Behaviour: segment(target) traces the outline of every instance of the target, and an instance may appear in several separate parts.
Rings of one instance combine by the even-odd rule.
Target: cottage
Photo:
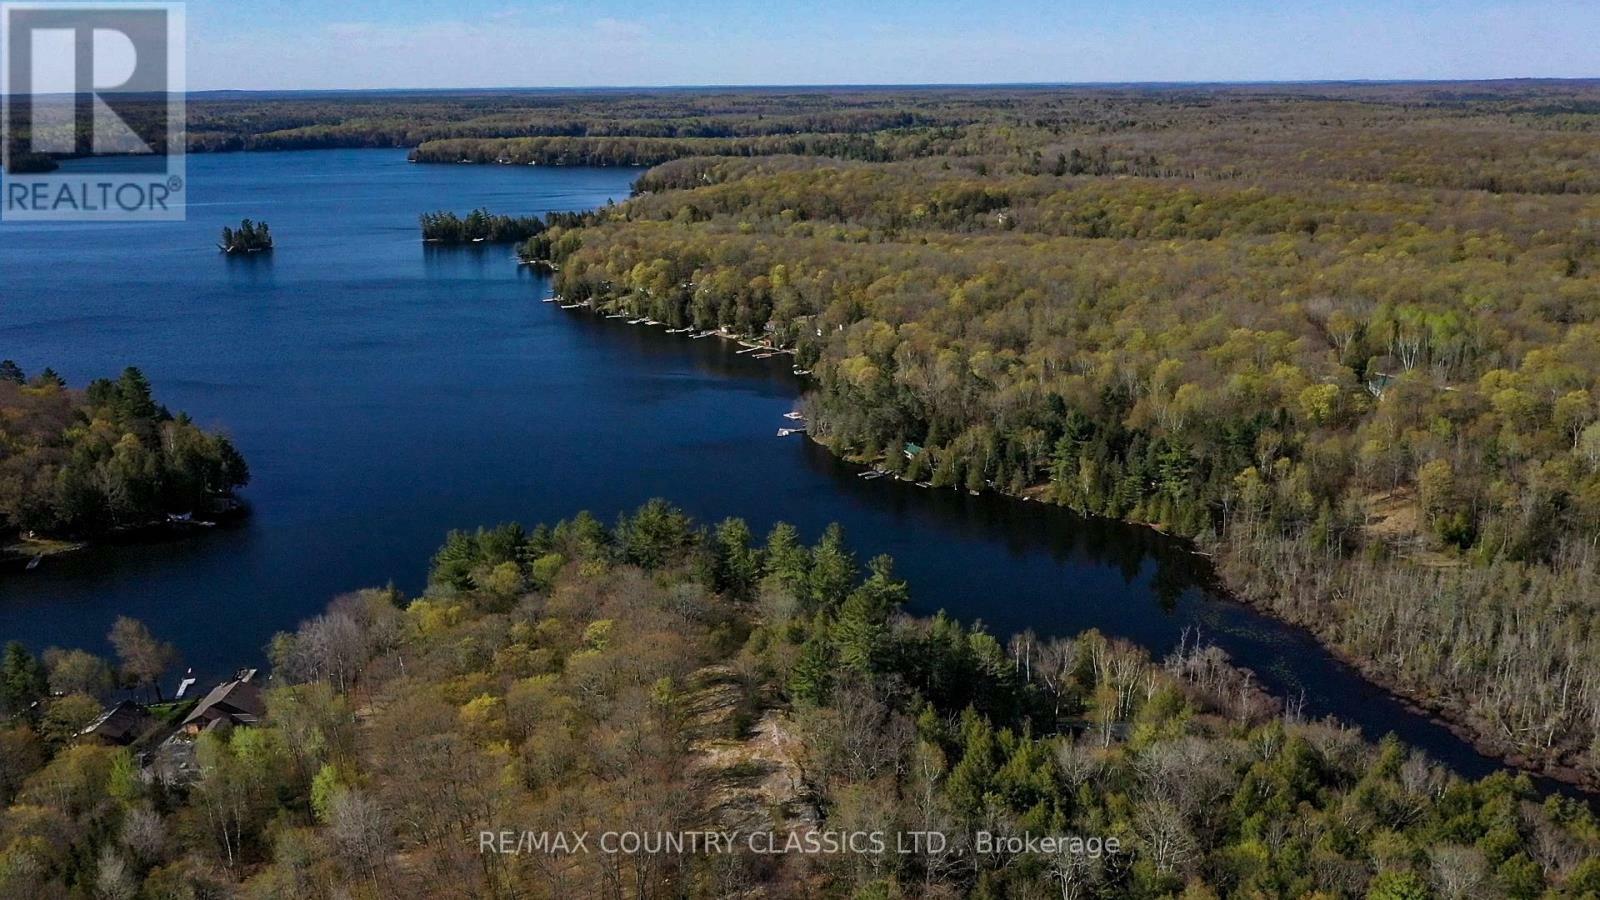
[[[144,707],[130,700],[124,700],[108,709],[99,717],[80,732],[80,738],[115,746],[127,746],[141,736],[153,722],[153,718]]]
[[[252,682],[257,670],[252,669],[240,672],[235,679],[219,685],[202,698],[182,724],[182,730],[192,735],[220,725],[245,726],[257,724],[266,710],[258,686]]]

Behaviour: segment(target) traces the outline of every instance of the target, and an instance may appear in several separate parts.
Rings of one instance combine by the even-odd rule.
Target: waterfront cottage
[[[130,700],[124,700],[108,709],[93,722],[80,732],[80,737],[87,741],[94,741],[114,746],[124,746],[130,744],[144,733],[154,720],[146,708]]]
[[[222,683],[210,691],[184,720],[181,727],[184,732],[194,735],[218,725],[247,726],[257,724],[265,711],[265,705],[257,685],[252,682],[257,670],[252,669],[239,672],[235,679]]]

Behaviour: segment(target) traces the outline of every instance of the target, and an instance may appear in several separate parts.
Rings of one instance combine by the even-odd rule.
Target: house
[[[154,719],[144,707],[130,700],[124,700],[108,709],[93,722],[80,732],[80,738],[115,746],[125,746],[137,739],[150,727]]]
[[[252,682],[257,670],[250,669],[239,672],[234,679],[217,686],[198,702],[193,711],[182,721],[181,728],[185,732],[194,736],[205,730],[225,724],[236,726],[247,726],[257,724],[265,712],[265,705],[258,686]]]

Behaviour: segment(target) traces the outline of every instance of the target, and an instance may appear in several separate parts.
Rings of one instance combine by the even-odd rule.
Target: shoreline
[[[1076,515],[1145,528],[1184,544],[1188,551],[1207,559],[1213,590],[1224,598],[1276,622],[1304,631],[1331,657],[1354,671],[1360,678],[1393,699],[1409,713],[1447,731],[1481,757],[1493,761],[1513,773],[1547,780],[1592,803],[1600,801],[1600,778],[1590,777],[1556,757],[1528,754],[1503,746],[1473,727],[1460,705],[1443,698],[1425,696],[1391,678],[1373,661],[1358,657],[1326,638],[1316,624],[1283,615],[1266,602],[1241,591],[1221,573],[1221,566],[1229,557],[1227,544],[1219,540],[1209,550],[1193,539],[1173,533],[1157,524],[1078,513],[1042,497],[1041,485],[1033,485],[1020,494],[987,486],[985,492],[1019,502],[1032,501],[1064,509]],[[840,461],[873,469],[873,465],[843,454],[808,429],[803,435]],[[749,347],[766,339],[759,336],[741,336],[719,328],[710,330],[717,337]],[[603,315],[600,305],[591,300],[565,309],[584,308],[594,315]],[[760,344],[765,349],[788,352],[792,349]],[[1235,660],[1232,665],[1250,672],[1251,667]],[[899,476],[889,473],[895,480],[915,485]],[[809,375],[795,375],[804,380]]]
[[[188,539],[213,529],[234,526],[250,516],[250,506],[241,500],[230,497],[218,508],[208,513],[213,518],[204,520],[170,518],[134,526],[122,526],[95,538],[65,538],[49,536],[26,537],[18,535],[0,547],[0,573],[23,573],[43,561],[103,546],[114,546]]]

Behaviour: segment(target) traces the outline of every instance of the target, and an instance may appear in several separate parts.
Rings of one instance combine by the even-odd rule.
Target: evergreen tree
[[[811,562],[810,552],[800,543],[798,532],[791,524],[779,522],[773,529],[767,539],[766,554],[767,572],[777,580],[780,585],[797,597],[805,597]]]
[[[761,576],[762,562],[760,553],[751,546],[752,534],[743,519],[729,518],[718,524],[715,533],[715,554],[714,577],[717,589],[734,599],[750,599]]]
[[[856,581],[857,571],[853,555],[845,546],[843,530],[836,522],[828,526],[812,553],[812,563],[807,581],[809,598],[813,603],[823,607],[835,607],[844,600]]]
[[[0,717],[10,718],[26,714],[34,702],[47,696],[49,691],[46,669],[20,642],[12,641],[7,643],[0,657]]]

